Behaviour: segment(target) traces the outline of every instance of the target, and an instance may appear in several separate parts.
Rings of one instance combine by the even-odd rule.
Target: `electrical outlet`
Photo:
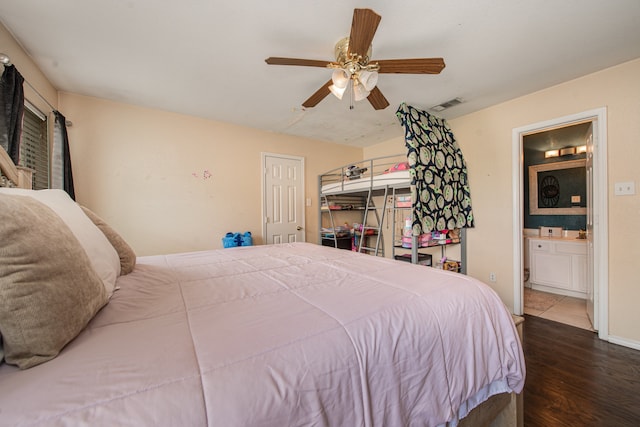
[[[497,278],[496,280],[496,273],[492,272],[489,275],[489,280],[492,282],[496,282]]]
[[[631,181],[632,182],[616,182],[614,185],[614,193],[616,196],[625,195],[634,195],[635,193],[635,182]]]

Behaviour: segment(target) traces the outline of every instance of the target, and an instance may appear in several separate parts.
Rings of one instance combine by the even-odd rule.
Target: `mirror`
[[[586,159],[541,164],[529,166],[529,181],[530,215],[586,215]]]

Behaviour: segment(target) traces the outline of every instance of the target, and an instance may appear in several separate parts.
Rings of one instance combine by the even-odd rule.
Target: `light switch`
[[[306,206],[308,207],[312,206],[312,202],[311,198],[306,198]]]
[[[614,184],[614,193],[616,196],[627,195],[634,195],[635,193],[635,182],[631,181],[629,182],[618,182]]]

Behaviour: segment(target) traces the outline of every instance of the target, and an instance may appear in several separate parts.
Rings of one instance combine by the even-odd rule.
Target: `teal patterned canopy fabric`
[[[471,203],[470,191],[467,176],[467,169],[460,149],[449,126],[445,120],[402,103],[396,113],[405,130],[405,144],[408,150],[407,156],[410,167],[413,208],[413,234],[417,235],[428,232],[470,227],[475,226]]]

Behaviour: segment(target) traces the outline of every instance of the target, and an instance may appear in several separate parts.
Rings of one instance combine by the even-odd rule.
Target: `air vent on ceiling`
[[[449,108],[460,104],[464,102],[465,101],[461,98],[455,98],[453,99],[445,102],[430,108],[431,110],[439,112]]]

